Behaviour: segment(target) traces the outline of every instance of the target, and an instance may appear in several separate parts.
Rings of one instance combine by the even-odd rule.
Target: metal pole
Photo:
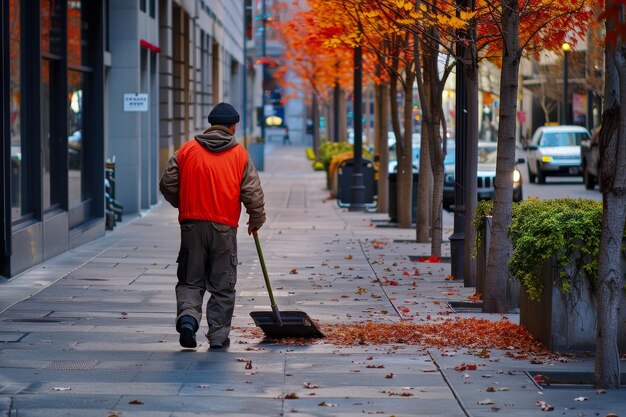
[[[362,170],[362,164],[363,160],[362,153],[362,96],[362,50],[360,46],[354,47],[354,91],[353,95],[354,111],[354,152],[352,181],[350,211],[363,211],[367,208],[364,203],[365,197],[365,189]]]
[[[339,109],[340,107],[340,89],[339,82],[335,81],[333,92],[333,135],[332,142],[340,142],[340,121],[339,123],[340,113]]]
[[[265,121],[266,117],[265,113],[266,93],[266,40],[266,23],[267,19],[266,10],[266,0],[262,0],[262,66],[261,64],[262,72],[262,85],[261,92],[262,90],[261,113],[261,133],[262,143],[266,143],[266,136]]]
[[[458,41],[456,45],[456,104],[455,131],[455,189],[454,212],[453,234],[449,237],[450,242],[451,262],[451,275],[457,280],[464,280],[464,275],[465,215],[465,197],[464,188],[466,172],[465,171],[465,160],[468,122],[467,117],[466,75],[462,61],[465,55],[465,47],[462,41]],[[459,10],[464,10],[467,5],[467,0],[457,0],[456,4]],[[444,131],[444,141],[446,133]]]
[[[569,118],[569,91],[568,68],[569,70],[568,59],[569,51],[566,50],[563,55],[563,124],[566,125],[572,124]]]
[[[243,84],[242,117],[242,127],[244,146],[247,148],[248,143],[247,138],[247,109],[248,111],[247,100],[247,48],[246,19],[246,0],[242,0],[244,12],[243,13],[243,67],[242,71],[243,77]]]

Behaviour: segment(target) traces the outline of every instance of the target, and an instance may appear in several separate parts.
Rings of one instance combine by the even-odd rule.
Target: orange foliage
[[[341,345],[378,344],[403,344],[447,348],[479,348],[514,349],[537,354],[549,354],[548,350],[530,335],[525,328],[508,320],[491,321],[486,319],[474,318],[457,318],[453,319],[418,324],[405,322],[393,323],[366,323],[327,325],[321,327],[326,336],[325,342]]]
[[[290,72],[294,74],[301,80],[305,81],[305,85],[298,87],[301,91],[303,87],[308,91],[314,93],[323,100],[328,100],[329,87],[337,83],[346,91],[350,91],[352,87],[353,67],[353,47],[359,43],[359,32],[355,28],[354,22],[344,9],[331,2],[325,1],[309,0],[310,9],[297,13],[292,19],[274,24],[274,28],[280,36],[284,45],[283,56],[284,65],[277,70],[275,77],[284,87],[296,87],[288,83],[286,73]],[[364,57],[364,76],[365,80],[374,73],[371,58],[365,50]]]
[[[500,27],[501,3],[496,0],[477,0],[475,10],[457,10],[456,1],[421,1],[419,7],[409,0],[307,0],[317,28],[316,32],[322,44],[339,45],[343,44],[352,45],[359,40],[374,52],[382,52],[381,45],[384,40],[393,42],[394,36],[408,32],[423,36],[431,27],[436,26],[444,53],[453,54],[452,46],[459,40],[458,31],[469,28],[471,22],[476,25],[478,51],[481,56],[498,61],[503,47]],[[535,55],[544,50],[559,52],[562,44],[566,41],[574,45],[590,29],[597,29],[600,23],[595,18],[593,6],[602,8],[603,0],[519,0],[520,14],[520,43],[526,54]],[[412,54],[412,45],[405,45],[405,53]],[[626,24],[620,30],[626,31]]]
[[[462,348],[481,349],[483,357],[488,357],[487,349],[502,349],[511,352],[509,356],[520,359],[528,359],[528,354],[539,355],[551,355],[548,349],[533,337],[525,328],[506,319],[495,321],[479,318],[458,318],[418,323],[412,323],[404,321],[395,323],[379,323],[369,322],[363,323],[327,324],[319,326],[325,335],[325,339],[283,338],[279,340],[264,340],[268,342],[279,342],[283,344],[302,345],[317,343],[323,343],[348,346],[355,345],[413,345],[422,347],[449,348]],[[245,329],[241,332],[243,337],[254,338],[262,338],[263,334],[260,328]]]
[[[584,39],[586,32],[590,29],[597,29],[599,24],[595,17],[589,0],[519,0],[519,26],[520,44],[525,54],[537,57],[544,50],[561,53],[561,45],[565,42],[575,45],[578,39]],[[488,58],[499,60],[503,49],[502,38],[499,27],[501,11],[499,2],[483,0],[478,2],[479,6],[476,17],[477,23],[477,45]]]

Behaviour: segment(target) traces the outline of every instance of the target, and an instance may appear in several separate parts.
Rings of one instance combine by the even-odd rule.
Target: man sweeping
[[[159,182],[160,191],[168,202],[178,210],[181,233],[181,244],[178,256],[177,283],[176,287],[177,313],[176,328],[180,335],[179,344],[187,349],[197,347],[196,336],[202,316],[202,307],[205,291],[210,293],[206,308],[208,328],[207,335],[211,349],[223,348],[230,344],[229,334],[235,302],[235,288],[237,277],[237,229],[241,212],[241,202],[245,206],[248,216],[248,235],[257,230],[265,223],[264,196],[257,171],[246,150],[236,142],[234,135],[240,116],[232,105],[219,102],[208,115],[210,126],[204,133],[185,143],[170,159]]]

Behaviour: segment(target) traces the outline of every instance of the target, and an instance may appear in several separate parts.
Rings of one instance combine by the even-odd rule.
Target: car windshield
[[[539,146],[544,147],[574,146],[580,146],[582,140],[588,139],[588,135],[583,132],[547,132],[542,135]]]
[[[497,158],[497,147],[495,143],[491,144],[479,144],[478,149],[478,164],[488,164],[495,163]],[[455,149],[454,145],[449,142],[446,156],[444,160],[444,165],[455,165]]]

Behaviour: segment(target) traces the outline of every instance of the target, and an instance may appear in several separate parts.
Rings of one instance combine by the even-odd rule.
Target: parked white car
[[[537,129],[526,147],[529,181],[544,184],[547,176],[582,176],[581,161],[581,151],[580,146],[582,141],[590,139],[590,134],[584,127],[571,125],[572,126],[542,126]]]

